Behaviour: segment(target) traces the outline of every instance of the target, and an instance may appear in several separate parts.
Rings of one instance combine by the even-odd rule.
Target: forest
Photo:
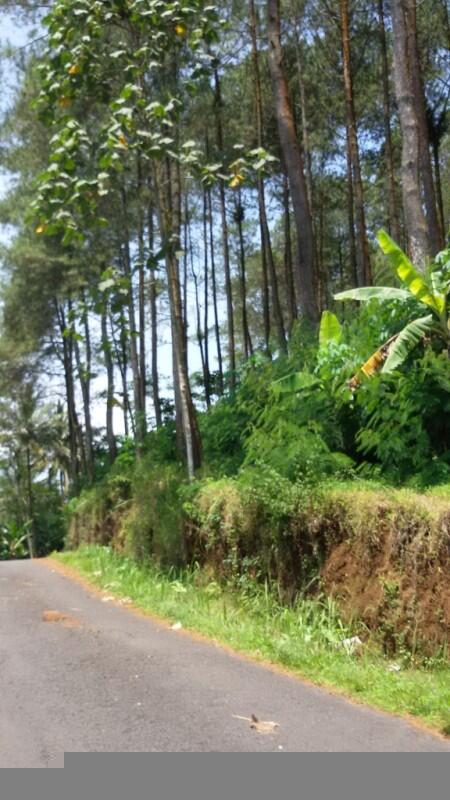
[[[409,647],[422,635],[425,651],[447,644],[450,630],[449,560],[450,522],[450,252],[448,242],[450,211],[450,13],[445,0],[227,0],[217,7],[202,0],[56,0],[48,4],[0,2],[2,18],[25,37],[25,46],[4,45],[0,66],[9,87],[1,107],[0,559],[44,556],[65,546],[100,545],[145,564],[149,559],[165,570],[196,564],[212,572],[218,582],[271,587],[283,605],[319,587],[383,632],[384,648]]]

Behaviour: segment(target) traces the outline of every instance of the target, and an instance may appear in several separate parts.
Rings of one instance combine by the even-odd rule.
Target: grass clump
[[[170,622],[181,622],[184,628],[196,631],[255,658],[285,667],[321,686],[332,688],[381,709],[403,715],[410,715],[443,732],[450,729],[450,670],[445,658],[429,660],[426,668],[411,668],[408,662],[393,665],[371,642],[360,622],[343,623],[335,603],[329,598],[298,598],[291,607],[283,606],[267,587],[262,587],[249,580],[242,580],[239,589],[222,584],[197,568],[182,571],[162,570],[149,561],[144,566],[105,547],[91,545],[56,556],[59,561],[74,568],[96,585],[120,597],[128,597],[143,611],[163,617]],[[342,640],[357,634],[366,642],[360,653],[349,654],[342,645]]]

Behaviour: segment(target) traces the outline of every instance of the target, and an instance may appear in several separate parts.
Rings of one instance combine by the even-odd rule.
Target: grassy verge
[[[344,626],[331,600],[301,600],[292,608],[281,607],[272,596],[248,583],[237,589],[222,588],[199,571],[191,571],[180,574],[162,572],[152,565],[143,567],[105,547],[85,546],[76,551],[54,556],[59,562],[74,568],[93,584],[121,598],[129,597],[137,607],[212,638],[252,657],[286,667],[319,685],[335,689],[352,698],[394,713],[411,716],[450,736],[450,667],[439,661],[430,662],[427,669],[395,665],[387,660],[370,644],[364,645],[360,654],[348,654],[340,642],[359,631]]]

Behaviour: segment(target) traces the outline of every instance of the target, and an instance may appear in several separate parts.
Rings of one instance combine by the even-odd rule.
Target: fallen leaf
[[[81,627],[80,621],[76,618],[62,612],[55,610],[47,610],[42,613],[42,621],[46,623],[58,623],[68,628],[77,628]]]
[[[250,728],[257,731],[259,733],[267,735],[273,732],[280,727],[278,723],[271,721],[260,721],[253,713],[250,718],[238,715],[233,715],[233,718],[245,721],[250,723]]]

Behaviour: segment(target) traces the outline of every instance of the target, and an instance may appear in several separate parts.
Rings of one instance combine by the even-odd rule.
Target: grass
[[[238,652],[285,667],[318,685],[336,690],[351,698],[400,715],[411,715],[428,726],[450,736],[450,666],[443,660],[429,661],[427,668],[411,667],[406,660],[399,671],[390,671],[391,663],[368,641],[359,654],[348,654],[340,642],[358,632],[364,638],[357,625],[348,627],[341,622],[335,604],[329,599],[299,600],[293,608],[282,607],[272,594],[247,581],[238,588],[221,587],[198,569],[181,573],[163,572],[153,565],[141,566],[106,547],[84,546],[78,550],[54,556],[57,561],[75,569],[90,582],[120,598],[130,598],[135,606],[143,610],[228,645]]]

